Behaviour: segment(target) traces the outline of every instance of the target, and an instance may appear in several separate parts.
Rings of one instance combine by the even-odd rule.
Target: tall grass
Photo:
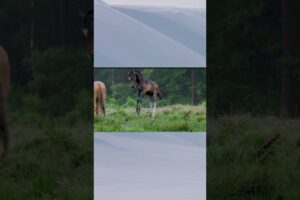
[[[91,125],[86,122],[78,122],[71,126],[63,126],[64,122],[58,124],[33,114],[31,120],[38,119],[39,122],[31,122],[27,119],[22,122],[22,115],[19,116],[19,120],[14,120],[15,113],[9,119],[11,139],[10,142],[10,150],[8,155],[4,160],[0,160],[0,199],[14,200],[37,199],[93,199],[93,179],[92,175],[93,167],[93,146],[91,130]]]
[[[237,116],[228,116],[217,119],[209,119],[207,155],[207,179],[208,199],[215,199],[246,200],[283,199],[298,199],[300,195],[299,189],[300,185],[300,120],[284,120],[272,117],[253,117],[249,115],[239,115]],[[279,138],[263,149],[262,147],[267,143],[279,133]]]
[[[108,107],[106,117],[98,116],[94,116],[94,131],[97,132],[161,132],[174,131],[172,132],[180,131],[193,132],[206,130],[206,104],[204,103],[199,106],[178,105],[159,107],[158,106],[156,115],[154,119],[151,118],[149,108],[142,108],[141,114],[138,117],[135,113],[135,107]]]

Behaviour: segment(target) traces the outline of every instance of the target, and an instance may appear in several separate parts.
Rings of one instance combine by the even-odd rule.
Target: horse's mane
[[[140,80],[138,81],[143,81],[144,80],[144,76],[140,71],[136,70],[134,70],[135,74],[136,74],[138,79]]]

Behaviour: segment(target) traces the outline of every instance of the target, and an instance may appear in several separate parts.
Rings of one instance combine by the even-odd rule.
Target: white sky
[[[133,5],[150,6],[154,6],[173,7],[179,7],[198,8],[202,8],[206,9],[206,0],[102,0],[105,2],[112,5]]]

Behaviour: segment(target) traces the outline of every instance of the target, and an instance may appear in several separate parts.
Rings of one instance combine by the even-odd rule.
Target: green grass
[[[181,131],[191,132],[202,131],[206,131],[206,104],[204,103],[199,106],[177,105],[161,107],[158,107],[156,115],[154,119],[151,118],[149,108],[142,108],[139,117],[135,113],[135,107],[125,108],[121,107],[117,108],[107,108],[107,113],[106,117],[98,116],[94,116],[94,131],[97,132],[165,132],[170,131],[174,132]]]
[[[209,119],[208,137],[207,146],[207,195],[209,199],[219,200],[223,199],[234,200],[257,200],[272,199],[276,200],[283,199],[298,199],[300,195],[299,189],[300,185],[300,120],[284,120],[272,117],[252,117],[248,115],[240,115],[236,116],[228,116],[217,119]],[[256,154],[263,145],[277,134],[281,134],[278,139],[259,154]]]
[[[56,125],[40,118],[38,125],[33,122],[29,122],[23,123],[10,120],[11,143],[9,154],[4,160],[0,160],[0,189],[1,199],[14,200],[33,199],[31,200],[46,199],[69,199],[71,200],[92,199],[93,195],[93,158],[92,154],[93,148],[91,129],[87,122],[78,122],[76,125],[67,127],[55,126]]]

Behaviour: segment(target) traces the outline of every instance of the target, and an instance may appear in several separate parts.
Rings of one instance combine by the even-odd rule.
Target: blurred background
[[[92,123],[92,86],[93,78],[92,63],[87,56],[87,42],[82,33],[82,24],[83,18],[81,14],[93,8],[93,1],[86,1],[80,0],[76,1],[62,0],[43,1],[29,0],[21,1],[12,0],[0,2],[0,45],[7,50],[11,65],[11,79],[12,87],[9,95],[7,112],[10,135],[10,147],[8,155],[5,159],[0,161],[0,191],[2,199],[93,199],[93,145],[92,134],[93,130]]]
[[[229,199],[233,200],[254,199],[297,199],[299,195],[300,179],[299,175],[300,135],[299,104],[300,100],[299,91],[300,86],[299,49],[299,36],[300,30],[298,25],[300,2],[296,0],[261,1],[257,0],[249,1],[229,0],[225,1],[208,1],[208,57],[207,80],[208,131],[207,146],[207,199]]]
[[[99,116],[95,116],[94,121],[94,128],[95,132],[109,132],[113,131],[130,132],[160,132],[171,131],[202,132],[206,130],[206,68],[134,68],[94,68],[94,80],[103,82],[106,86],[107,91],[106,106],[107,114],[105,118]],[[132,70],[138,70],[143,74],[145,79],[152,80],[158,84],[160,93],[162,94],[162,98],[157,101],[157,113],[152,122],[149,116],[150,111],[149,106],[150,100],[147,95],[143,99],[141,116],[136,116],[135,112],[138,93],[137,88],[131,88],[128,79],[128,72]]]
[[[138,68],[134,69],[140,71],[144,76],[144,78],[155,81],[159,86],[161,92],[163,96],[162,100],[160,101],[160,105],[183,104],[193,105],[197,105],[206,102],[206,68],[189,69],[179,68],[168,69]],[[128,72],[135,68],[114,68],[110,69],[100,68],[95,68],[94,71],[94,79],[99,80],[105,83],[107,87],[108,91],[108,98],[114,99],[110,101],[116,101],[116,103],[120,105],[125,104],[128,98],[130,98],[135,101],[137,96],[137,90],[130,87],[128,79]]]

